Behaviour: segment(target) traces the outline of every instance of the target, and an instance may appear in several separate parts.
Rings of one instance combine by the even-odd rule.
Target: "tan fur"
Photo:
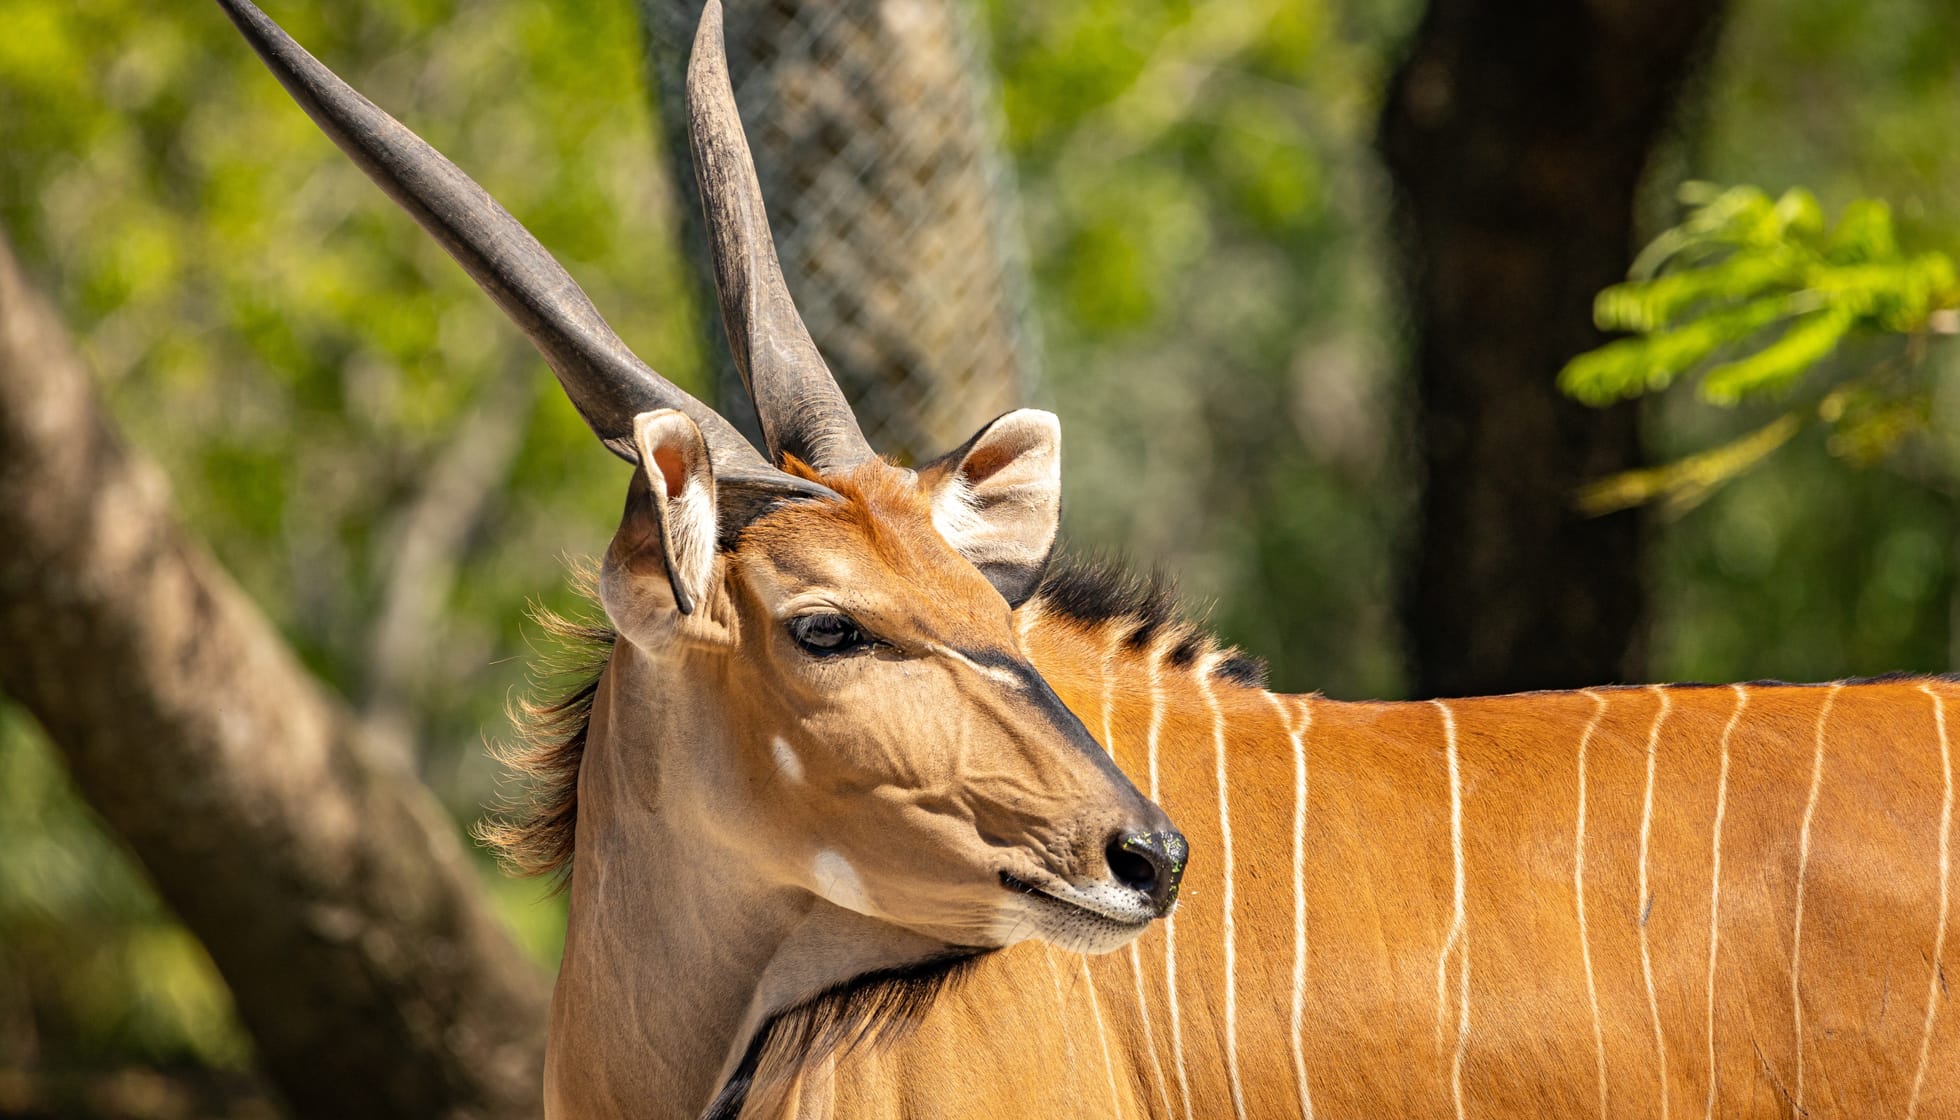
[[[1182,1065],[1174,1062],[1166,957],[1170,930],[1155,927],[1128,952],[1086,959],[1087,981],[1065,966],[1058,996],[1039,945],[992,956],[904,1041],[843,1061],[816,1094],[833,1115],[869,1118],[1056,1116],[1186,1117],[1601,1116],[1598,1049],[1604,1048],[1605,1116],[1960,1117],[1960,1015],[1950,1005],[1951,935],[1952,749],[1935,703],[1954,713],[1960,687],[1937,678],[1834,686],[1751,686],[1740,717],[1736,688],[1605,689],[1413,704],[1339,703],[1316,697],[1277,698],[1161,667],[1165,643],[1110,659],[1111,634],[1050,615],[1028,629],[1031,658],[1100,736],[1106,688],[1115,757],[1142,782],[1153,723],[1157,724],[1162,803],[1191,835],[1194,860],[1174,928]],[[1304,1087],[1293,1062],[1295,731],[1302,723],[1309,795],[1304,830]],[[1230,743],[1230,810],[1236,871],[1236,972],[1226,975],[1220,821],[1209,689]],[[1584,892],[1599,1019],[1588,1001],[1575,894],[1578,752],[1589,727]],[[1456,731],[1464,906],[1460,930],[1453,918],[1456,883],[1445,710]],[[1719,883],[1711,876],[1723,746],[1728,750]],[[1718,898],[1718,955],[1708,989],[1711,909]],[[1225,1024],[1226,988],[1236,993],[1235,1034]],[[1820,740],[1823,760],[1813,813],[1808,813]]]
[[[876,461],[824,482],[843,500],[788,503],[744,527],[734,549],[720,554],[692,615],[678,614],[649,534],[626,523],[607,555],[600,593],[618,636],[592,696],[583,745],[545,755],[548,770],[577,755],[576,797],[546,785],[535,834],[513,833],[517,853],[548,869],[569,841],[562,825],[576,811],[570,918],[553,1013],[545,1095],[551,1116],[696,1116],[740,1070],[748,1045],[784,1011],[858,976],[1033,938],[1113,949],[1147,925],[1148,911],[1120,931],[1081,932],[1002,884],[1003,871],[1044,890],[1096,892],[1110,875],[1105,850],[1113,834],[1167,825],[1025,663],[1011,610],[992,585],[932,528],[933,488],[911,473]],[[786,624],[804,610],[845,613],[884,645],[831,660],[798,649]],[[771,1044],[757,1069],[752,1111],[818,1084],[803,1055]]]
[[[1192,868],[1174,930],[1154,926],[1131,950],[1084,958],[1025,943],[986,957],[905,1033],[805,1064],[779,1055],[780,1076],[752,1095],[747,1116],[923,1117],[1092,1116],[1660,1115],[1745,1116],[1960,1116],[1960,1019],[1948,1008],[1951,947],[1952,750],[1943,718],[1960,689],[1940,679],[1806,687],[1612,689],[1415,704],[1354,704],[1271,695],[1221,679],[1221,655],[1201,634],[1154,617],[1138,649],[1139,616],[1084,624],[1037,596],[1010,623],[979,586],[966,595],[928,595],[963,640],[1014,641],[1141,787],[1148,784],[1193,840]],[[617,653],[594,702],[573,916],[553,1033],[555,1115],[695,1115],[764,1003],[932,951],[940,939],[907,926],[988,894],[944,890],[945,852],[906,843],[853,782],[814,804],[786,796],[778,760],[746,759],[771,813],[798,822],[740,852],[764,867],[798,829],[881,844],[903,858],[862,868],[863,888],[904,915],[863,916],[816,899],[807,880],[786,891],[716,876],[689,845],[643,818],[672,742],[697,758],[741,747],[736,738],[700,734],[730,714],[671,688],[709,663],[657,675],[671,731],[615,729],[653,704],[620,698],[651,683],[631,646]],[[756,566],[721,626],[738,633],[767,629],[760,600],[802,567],[871,565],[914,593],[961,573],[920,534],[931,507],[902,472],[831,481],[849,500],[759,522],[728,564]],[[1234,863],[1234,974],[1226,977],[1217,741],[1224,736]],[[968,703],[976,681],[948,674],[900,723],[927,727]],[[705,676],[732,695],[755,696],[770,686],[731,663]],[[1301,896],[1294,896],[1294,821],[1301,818]],[[815,538],[826,555],[769,562]],[[801,750],[798,765],[820,770],[840,762]]]

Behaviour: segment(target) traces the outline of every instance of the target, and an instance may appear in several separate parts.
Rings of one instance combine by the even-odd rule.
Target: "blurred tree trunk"
[[[0,541],[0,686],[35,716],[60,751],[82,793],[145,866],[164,898],[204,944],[227,981],[263,1066],[301,1117],[523,1117],[537,1114],[547,986],[489,911],[459,839],[434,798],[409,774],[384,762],[348,711],[314,681],[243,593],[173,519],[163,479],[117,438],[52,308],[29,289],[4,243],[0,243]]]
[[[725,0],[729,69],[789,289],[875,449],[909,458],[937,455],[966,439],[980,424],[1023,403],[1036,363],[1014,189],[999,142],[991,69],[971,12],[961,0]],[[703,285],[712,283],[686,131],[683,76],[702,0],[638,0],[650,47],[648,55],[694,274]],[[718,320],[707,330],[721,359],[720,408],[747,425],[750,412],[722,345]],[[717,302],[699,300],[711,321]]]
[[[1642,676],[1646,631],[1642,518],[1636,511],[1586,519],[1571,504],[1579,484],[1642,461],[1638,411],[1632,404],[1596,411],[1562,398],[1553,379],[1568,358],[1603,341],[1590,316],[1594,294],[1623,276],[1634,251],[1634,197],[1644,166],[1673,113],[1677,92],[1711,43],[1724,5],[1718,0],[1432,0],[1386,101],[1378,139],[1397,189],[1409,317],[1415,332],[1416,411],[1424,484],[1414,556],[1402,606],[1417,696],[1460,695],[1594,684]]]

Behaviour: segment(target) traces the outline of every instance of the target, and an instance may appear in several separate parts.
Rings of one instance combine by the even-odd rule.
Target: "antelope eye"
[[[805,652],[815,656],[830,656],[853,652],[875,644],[849,617],[836,613],[821,613],[800,616],[791,620],[789,624],[790,635]]]

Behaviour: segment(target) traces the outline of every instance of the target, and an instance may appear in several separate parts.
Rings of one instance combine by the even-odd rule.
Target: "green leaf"
[[[1803,426],[1797,413],[1786,413],[1764,426],[1720,446],[1656,467],[1617,473],[1586,485],[1575,498],[1580,511],[1597,516],[1662,500],[1669,515],[1678,515],[1696,506],[1720,486],[1746,472],[1788,442]]]
[[[1558,377],[1561,390],[1584,403],[1599,406],[1664,388],[1726,346],[1738,344],[1789,313],[1788,298],[1780,294],[1760,298],[1665,331],[1617,341],[1573,358]]]
[[[1651,280],[1619,284],[1602,291],[1595,301],[1595,320],[1602,329],[1644,332],[1670,326],[1708,301],[1736,301],[1748,299],[1778,285],[1790,286],[1800,274],[1801,263],[1793,254],[1773,253],[1735,257],[1708,267],[1666,274]]]
[[[1952,258],[1936,251],[1907,256],[1899,245],[1890,207],[1878,200],[1858,200],[1831,226],[1812,192],[1794,187],[1773,200],[1757,187],[1689,183],[1680,190],[1686,213],[1680,224],[1662,233],[1635,259],[1627,281],[1602,290],[1594,302],[1599,327],[1633,334],[1572,358],[1559,377],[1563,392],[1594,406],[1660,390],[1685,377],[1701,376],[1700,397],[1728,407],[1754,395],[1784,391],[1856,333],[1922,334],[1932,316],[1960,306],[1960,285]],[[1780,331],[1765,330],[1784,318],[1791,321]]]
[[[1856,313],[1842,308],[1835,308],[1798,319],[1774,342],[1753,354],[1712,368],[1701,382],[1700,394],[1703,399],[1718,405],[1735,405],[1747,394],[1785,388],[1816,362],[1833,350],[1856,321]]]

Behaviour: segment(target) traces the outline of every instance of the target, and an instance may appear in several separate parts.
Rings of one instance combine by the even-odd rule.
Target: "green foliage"
[[[1801,428],[1797,417],[1788,413],[1749,433],[1713,449],[1693,454],[1658,467],[1627,471],[1603,478],[1582,488],[1576,497],[1580,507],[1590,513],[1601,514],[1664,499],[1666,512],[1678,514],[1698,505],[1723,484],[1754,466],[1785,445]]]
[[[1588,404],[1600,405],[1666,388],[1680,377],[1699,371],[1701,398],[1717,405],[1733,405],[1750,396],[1787,390],[1856,330],[1915,335],[1926,331],[1931,316],[1960,302],[1960,286],[1952,259],[1937,251],[1907,255],[1898,245],[1890,210],[1882,201],[1852,202],[1832,227],[1811,192],[1796,188],[1773,200],[1757,187],[1717,188],[1694,182],[1681,189],[1688,216],[1659,237],[1637,258],[1630,279],[1599,294],[1594,315],[1601,329],[1635,333],[1574,358],[1559,375],[1562,390]]]
[[[1940,252],[1907,253],[1900,247],[1890,207],[1871,198],[1851,201],[1833,226],[1811,191],[1796,187],[1774,199],[1754,186],[1722,188],[1698,182],[1683,186],[1684,220],[1656,237],[1633,263],[1629,280],[1599,293],[1594,316],[1601,329],[1633,333],[1573,358],[1560,374],[1560,388],[1583,403],[1601,405],[1666,389],[1682,377],[1699,376],[1698,398],[1726,409],[1757,397],[1779,401],[1787,411],[1754,431],[1655,468],[1627,472],[1601,480],[1577,495],[1582,507],[1598,513],[1662,500],[1676,514],[1698,504],[1718,487],[1758,465],[1810,423],[1820,421],[1830,429],[1829,451],[1861,467],[1876,464],[1924,426],[1929,413],[1927,384],[1918,375],[1929,336],[1953,331],[1960,284],[1952,258]],[[1855,338],[1902,337],[1898,351],[1869,369],[1839,369],[1837,382],[1811,403],[1789,400],[1808,374]]]
[[[613,513],[620,471],[601,455],[526,344],[443,253],[317,133],[212,5],[0,0],[0,153],[0,217],[34,272],[49,278],[131,437],[162,462],[185,516],[330,682],[358,700],[371,694],[372,623],[389,607],[399,543],[436,468],[464,441],[508,443],[478,470],[483,525],[548,516],[528,552],[479,532],[466,535],[446,590],[438,587],[428,659],[410,658],[409,696],[429,717],[420,730],[470,749],[520,667],[484,671],[519,648],[523,600],[559,585],[558,554],[597,550]],[[662,172],[643,98],[633,14],[624,2],[567,7],[530,0],[462,4],[424,0],[398,5],[285,4],[276,13],[301,41],[468,168],[560,255],[624,334],[671,376],[699,385],[698,350],[674,259]],[[480,614],[446,610],[458,598],[491,608]]]
[[[1111,550],[1177,573],[1194,602],[1216,601],[1213,621],[1230,639],[1271,659],[1277,683],[1353,696],[1393,694],[1402,687],[1387,554],[1406,516],[1408,488],[1391,448],[1393,344],[1381,227],[1387,198],[1367,152],[1378,92],[1419,3],[1401,0],[1356,11],[1326,0],[1080,0],[1050,5],[991,0],[986,6],[1004,96],[1009,143],[1019,168],[1046,350],[1044,394],[1068,429],[1066,528],[1075,548]]]
[[[1929,345],[1916,363],[1900,336],[1855,332],[1798,385],[1727,408],[1707,405],[1690,392],[1663,393],[1646,400],[1651,455],[1669,463],[1723,445],[1787,412],[1796,412],[1803,428],[1770,459],[1722,486],[1693,517],[1660,520],[1655,527],[1652,573],[1657,614],[1652,663],[1655,675],[1713,680],[1766,676],[1797,680],[1901,669],[1946,670],[1956,665],[1949,623],[1956,591],[1954,477],[1960,477],[1960,401],[1955,348]],[[1960,247],[1960,152],[1950,140],[1960,123],[1960,56],[1950,48],[1960,34],[1960,6],[1938,0],[1743,0],[1733,6],[1682,165],[1673,175],[1717,181],[1810,185],[1827,213],[1842,213],[1858,197],[1888,198],[1899,244],[1918,248]],[[1915,436],[1886,441],[1881,469],[1864,470],[1852,431],[1818,414],[1824,397],[1869,379],[1853,396],[1869,402],[1889,401],[1932,418]],[[1657,207],[1653,229],[1675,220]]]
[[[491,797],[496,774],[482,741],[505,734],[502,704],[524,679],[526,600],[569,606],[561,559],[602,549],[620,501],[621,467],[596,445],[529,347],[443,253],[322,138],[211,3],[156,5],[129,0],[0,0],[0,221],[34,277],[57,298],[125,435],[162,464],[181,514],[322,676],[360,708],[394,688],[421,771],[468,824]],[[676,257],[662,163],[642,91],[637,25],[625,0],[575,6],[530,0],[337,5],[284,0],[267,6],[302,42],[479,178],[559,255],[625,336],[672,378],[700,386],[699,351]],[[102,836],[29,723],[0,718],[0,1070],[36,1057],[51,1064],[238,1064],[249,1059],[222,984],[119,846]],[[410,580],[414,623],[394,680],[374,679],[380,620],[403,601],[402,540],[456,492],[431,488],[446,469],[480,505],[431,572]],[[526,882],[498,890],[542,964],[553,961],[560,906]]]
[[[71,1063],[118,1064],[134,1060],[164,1065],[188,1063],[237,1068],[249,1055],[248,1043],[232,1017],[230,1000],[204,950],[162,909],[128,856],[99,830],[92,815],[78,810],[59,765],[21,714],[0,702],[0,865],[0,1067],[38,1054]]]

